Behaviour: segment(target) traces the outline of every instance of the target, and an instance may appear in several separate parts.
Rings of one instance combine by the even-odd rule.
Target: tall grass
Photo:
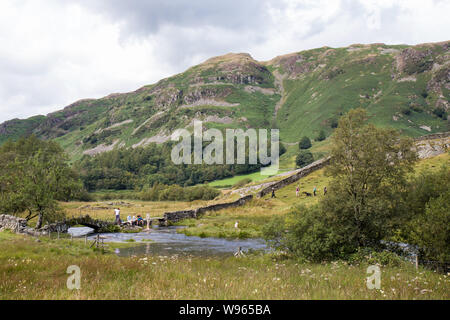
[[[120,258],[113,255],[96,253],[84,246],[83,242],[43,239],[39,243],[30,238],[0,232],[0,299],[450,299],[450,285],[448,276],[424,270],[417,271],[410,265],[406,264],[400,267],[382,267],[381,290],[369,290],[366,286],[366,265],[352,266],[342,262],[337,262],[330,264],[303,264],[291,259],[286,259],[269,255],[251,255],[241,258],[209,258],[148,255],[139,257]],[[69,265],[78,265],[81,270],[81,289],[72,291],[67,289],[66,282],[69,275],[65,273]]]

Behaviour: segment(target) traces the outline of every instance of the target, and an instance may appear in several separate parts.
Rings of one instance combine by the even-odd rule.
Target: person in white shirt
[[[115,211],[115,223],[118,225],[122,224],[121,223],[120,214],[120,210],[121,209],[117,208],[113,211]]]

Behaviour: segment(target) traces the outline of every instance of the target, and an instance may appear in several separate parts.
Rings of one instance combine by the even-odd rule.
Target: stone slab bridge
[[[153,217],[149,218],[149,224],[152,225],[156,223],[162,226],[167,226],[171,223],[190,218],[197,218],[204,213],[210,211],[215,211],[227,208],[242,206],[254,197],[251,195],[247,195],[235,201],[231,202],[213,204],[208,206],[198,208],[191,210],[168,212],[164,213],[164,217]],[[76,217],[57,223],[48,226],[52,229],[52,233],[57,231],[66,232],[69,227],[76,225],[82,225],[93,228],[97,232],[108,232],[116,223],[93,219],[87,215],[86,216]],[[128,223],[123,221],[122,225],[126,225]],[[147,222],[145,218],[144,220],[145,224]]]
[[[71,227],[78,225],[82,225],[94,229],[94,232],[109,232],[114,228],[115,224],[114,222],[100,220],[91,218],[88,214],[84,216],[74,217],[58,222],[47,225],[40,229],[40,231],[51,232],[66,232]]]

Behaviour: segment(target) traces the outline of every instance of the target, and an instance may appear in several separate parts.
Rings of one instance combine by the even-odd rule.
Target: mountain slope
[[[415,46],[374,44],[368,45],[354,45],[344,48],[333,48],[325,47],[281,56],[265,62],[258,62],[246,53],[230,54],[212,58],[179,74],[129,93],[115,94],[99,99],[87,99],[78,101],[56,112],[23,120],[14,119],[0,125],[0,143],[27,134],[33,133],[45,139],[55,139],[67,150],[74,160],[85,154],[91,155],[122,146],[131,147],[144,146],[152,142],[161,143],[167,141],[175,128],[190,128],[194,119],[203,120],[206,126],[221,128],[262,128],[279,127],[283,143],[295,143],[303,134],[314,138],[322,129],[329,135],[336,123],[336,119],[351,108],[361,106],[367,109],[374,124],[397,128],[407,135],[414,136],[448,130],[447,113],[450,97],[450,41],[440,43],[424,44]]]

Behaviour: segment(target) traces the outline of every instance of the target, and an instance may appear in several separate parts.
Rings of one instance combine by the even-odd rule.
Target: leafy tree
[[[412,244],[418,245],[421,249],[422,253],[426,259],[444,262],[450,261],[450,210],[449,206],[450,202],[450,193],[449,189],[450,179],[450,167],[442,166],[440,169],[435,171],[421,172],[418,176],[411,180],[407,198],[409,217],[409,221],[401,229],[402,240]]]
[[[442,262],[446,262],[450,261],[450,191],[448,191],[436,198],[432,199],[428,202],[424,213],[416,217],[411,224],[412,228],[412,232],[411,240],[420,247],[424,254],[425,258]]]
[[[390,129],[381,129],[369,124],[366,111],[360,108],[351,111],[340,119],[339,124],[332,139],[331,162],[327,169],[327,173],[333,177],[329,192],[322,203],[322,209],[332,215],[332,219],[337,229],[345,233],[345,240],[355,248],[362,246],[378,246],[380,240],[392,232],[393,228],[402,222],[406,211],[404,196],[407,186],[407,173],[411,172],[417,157],[413,149],[413,141],[408,138],[401,138],[397,131]]]
[[[302,137],[299,143],[299,149],[309,149],[312,145],[310,140],[307,136],[303,136],[305,137]]]
[[[0,208],[6,212],[20,213],[27,212],[26,220],[37,218],[36,228],[40,228],[44,221],[51,221],[60,216],[61,212],[58,207],[57,200],[67,201],[80,195],[83,191],[82,185],[77,175],[67,164],[67,157],[60,146],[54,142],[41,141],[34,136],[20,139],[16,142],[9,142],[0,147],[0,170],[1,174],[0,197]]]
[[[413,144],[412,140],[400,137],[398,132],[388,129],[380,129],[368,123],[367,115],[364,109],[356,109],[341,118],[332,140],[331,161],[325,172],[333,177],[326,197],[322,198],[317,206],[295,209],[287,233],[280,242],[288,250],[309,260],[318,261],[342,257],[348,257],[360,248],[381,248],[381,240],[393,234],[406,219],[408,207],[405,200],[407,189],[407,174],[411,172],[416,158],[416,153],[412,150]]]
[[[296,159],[296,163],[299,168],[303,167],[315,161],[311,152],[306,150],[301,150],[297,156]]]

